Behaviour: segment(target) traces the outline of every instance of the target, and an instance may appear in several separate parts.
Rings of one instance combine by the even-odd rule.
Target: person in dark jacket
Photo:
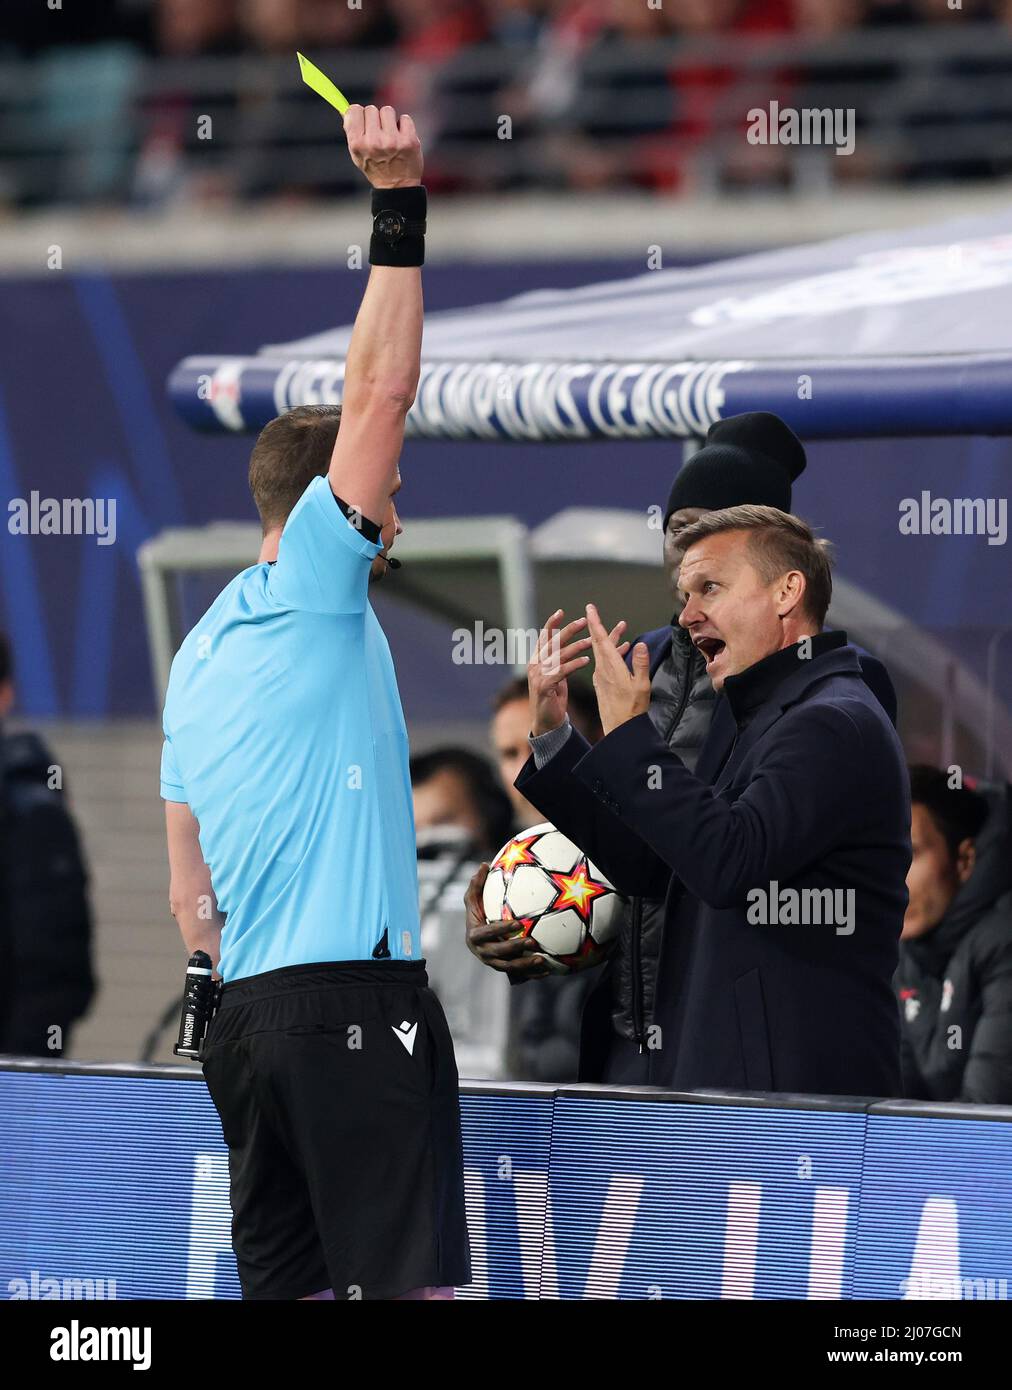
[[[651,693],[648,715],[672,752],[693,772],[713,720],[717,718],[721,741],[733,739],[733,721],[706,674],[705,661],[678,620],[683,606],[677,583],[682,554],[680,532],[711,510],[745,503],[766,504],[790,513],[793,482],[806,468],[806,455],[800,440],[780,418],[767,412],[751,412],[714,423],[702,448],[686,462],[674,480],[663,516],[663,563],[674,610],[669,623],[642,636],[650,654]],[[630,897],[622,918],[617,945],[606,967],[592,983],[582,1014],[579,1077],[583,1081],[641,1084],[647,1080],[646,1032],[652,1017],[665,902],[636,893]],[[864,676],[895,723],[896,697],[885,668],[866,653],[859,653]],[[513,743],[523,741],[524,752],[510,769],[511,781],[527,759],[528,700],[524,691],[523,720],[513,720]],[[549,979],[535,991],[512,991],[525,1001],[554,984]],[[510,983],[522,983],[526,975],[510,970]]]
[[[1010,827],[1008,786],[952,786],[947,772],[920,764],[910,769],[913,858],[907,880],[909,903],[904,921],[896,983],[902,1021],[903,1094],[910,1098],[1012,1105],[1012,831]]]
[[[717,695],[706,673],[705,662],[678,621],[683,606],[677,583],[682,551],[678,534],[709,511],[745,503],[766,504],[790,513],[793,481],[806,469],[805,447],[784,421],[768,412],[750,412],[713,423],[703,446],[682,466],[671,487],[663,517],[663,566],[674,609],[669,623],[642,636],[650,654],[651,695],[648,713],[660,737],[689,770],[693,771],[714,716]],[[649,1066],[643,1039],[652,1016],[665,901],[635,893],[626,906],[615,951],[585,1006],[582,1021],[579,1079],[631,1085],[645,1083]]]
[[[91,923],[86,871],[75,826],[67,808],[61,770],[42,740],[32,732],[9,733],[2,726],[14,703],[12,657],[7,639],[0,633],[0,1053],[60,1057],[68,1048],[72,1025],[85,1013],[95,992],[91,961]]]
[[[888,715],[863,678],[859,656],[843,634],[821,631],[831,592],[828,555],[803,522],[768,507],[738,507],[710,514],[684,532],[680,585],[687,598],[680,621],[704,656],[711,683],[725,695],[735,729],[730,745],[709,735],[694,776],[663,742],[649,718],[649,651],[638,642],[629,671],[620,624],[608,635],[589,606],[590,639],[575,636],[585,619],[563,627],[559,651],[553,642],[559,614],[548,621],[538,662],[531,665],[534,755],[517,779],[521,791],[594,859],[621,891],[666,897],[655,1009],[647,1038],[648,1082],[680,1089],[729,1088],[886,1096],[899,1094],[899,1024],[892,990],[910,859],[908,784],[900,746]],[[596,688],[606,737],[591,751],[565,721],[565,678],[584,664],[587,641],[593,640]],[[520,949],[480,922],[479,874],[468,893],[471,947],[491,962],[516,960]]]

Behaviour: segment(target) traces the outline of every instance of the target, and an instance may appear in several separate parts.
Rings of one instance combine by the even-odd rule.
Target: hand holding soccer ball
[[[624,900],[581,850],[551,825],[544,822],[515,836],[497,853],[489,869],[474,877],[468,897],[468,945],[487,964],[530,978],[534,970],[517,968],[544,962],[538,973],[567,973],[598,964],[607,956],[618,930]],[[472,922],[472,913],[477,917],[477,896],[480,891],[482,922]],[[477,948],[484,943],[497,947],[493,954]],[[540,955],[524,960],[532,946]]]
[[[491,867],[483,862],[471,880],[465,897],[466,917],[466,942],[469,950],[483,963],[518,982],[544,977],[553,972],[538,951],[537,943],[531,938],[518,935],[514,926],[500,921],[491,923],[487,920],[483,904],[483,891]]]

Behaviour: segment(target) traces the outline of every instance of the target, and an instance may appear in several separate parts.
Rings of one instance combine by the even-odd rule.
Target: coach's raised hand
[[[646,712],[649,708],[651,688],[649,668],[649,652],[645,643],[639,641],[634,649],[630,668],[623,659],[630,643],[617,640],[626,623],[620,622],[610,633],[605,629],[595,605],[589,603],[586,609],[595,661],[593,681],[603,729],[606,735],[620,725]]]
[[[423,167],[421,145],[412,119],[408,114],[398,118],[393,107],[350,105],[344,117],[344,127],[351,158],[374,188],[385,189],[416,186],[421,182]]]
[[[593,643],[590,637],[575,637],[580,629],[587,626],[587,617],[577,618],[559,629],[558,624],[564,616],[563,610],[556,610],[548,619],[540,634],[534,655],[527,669],[531,717],[530,732],[535,736],[544,734],[560,726],[566,718],[568,706],[568,677],[588,664],[590,657],[586,653]],[[610,639],[620,655],[624,655],[629,643],[619,641],[626,624],[622,620],[611,632]]]

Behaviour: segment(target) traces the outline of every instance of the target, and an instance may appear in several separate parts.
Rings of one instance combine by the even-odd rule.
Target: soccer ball
[[[492,861],[482,894],[486,921],[515,923],[515,934],[534,938],[550,969],[562,974],[599,964],[608,953],[618,933],[624,900],[581,850],[552,825],[545,822],[522,832],[506,843]]]

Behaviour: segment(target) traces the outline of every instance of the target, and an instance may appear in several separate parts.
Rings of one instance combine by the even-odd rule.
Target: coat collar
[[[722,688],[739,730],[747,726],[764,705],[777,714],[798,700],[813,683],[833,674],[852,673],[860,678],[861,668],[856,651],[848,646],[845,631],[819,633],[811,638],[811,656],[804,658],[800,656],[800,642],[769,655],[742,672],[727,677]]]
[[[813,639],[811,659],[798,658],[797,644],[774,654],[734,677],[726,678],[723,689],[736,727],[734,740],[715,781],[715,791],[721,791],[730,784],[745,754],[780,717],[787,708],[801,699],[810,687],[831,675],[846,674],[861,679],[861,669],[856,650],[846,644],[846,633],[834,632],[820,635]],[[738,710],[734,710],[735,686],[742,697]],[[765,698],[756,704],[750,696],[758,697],[761,690]]]

